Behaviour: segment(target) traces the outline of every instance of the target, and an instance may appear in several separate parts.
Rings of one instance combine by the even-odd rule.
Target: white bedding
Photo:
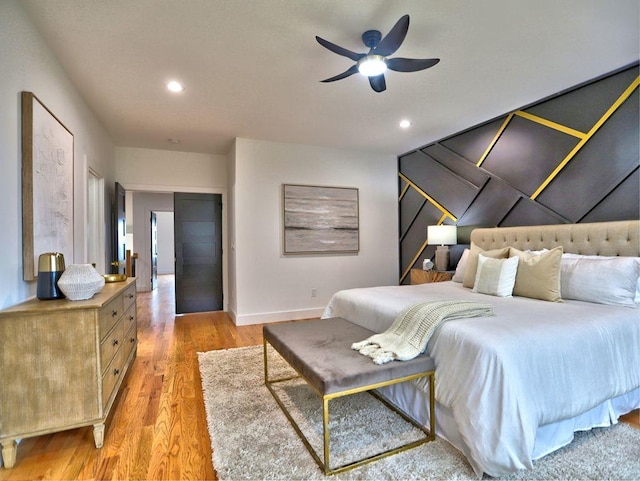
[[[417,302],[434,299],[457,299],[487,302],[493,305],[497,316],[455,320],[444,323],[434,334],[426,349],[436,362],[436,400],[443,409],[443,421],[454,422],[458,432],[445,437],[457,445],[455,439],[459,433],[460,446],[477,473],[499,476],[532,466],[532,461],[542,448],[536,445],[536,437],[556,423],[586,414],[614,398],[624,399],[622,410],[640,407],[640,311],[633,308],[601,305],[577,301],[554,303],[519,297],[503,298],[474,293],[454,281],[410,286],[392,286],[345,290],[334,294],[322,317],[341,317],[377,332],[384,331],[402,309]],[[575,424],[575,429],[585,429],[582,425]]]

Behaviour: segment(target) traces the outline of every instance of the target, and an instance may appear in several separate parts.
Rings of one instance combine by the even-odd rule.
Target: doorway
[[[122,185],[117,182],[115,184],[115,194],[113,214],[113,241],[112,250],[111,273],[118,274],[125,274],[126,252],[126,191]],[[131,273],[126,273],[128,276]]]
[[[151,246],[150,257],[151,255],[151,291],[155,290],[157,287],[157,278],[158,272],[157,268],[158,264],[158,239],[157,218],[157,213],[152,211],[150,216]]]
[[[151,211],[150,226],[151,286],[151,290],[155,290],[157,287],[158,276],[169,275],[173,276],[175,272],[174,226],[174,215],[172,211]]]

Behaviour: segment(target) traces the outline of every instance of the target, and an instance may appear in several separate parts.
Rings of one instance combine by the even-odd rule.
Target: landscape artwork
[[[294,185],[284,184],[283,189],[284,229],[284,254],[340,253],[355,253],[359,251],[359,221],[358,188],[353,188]]]

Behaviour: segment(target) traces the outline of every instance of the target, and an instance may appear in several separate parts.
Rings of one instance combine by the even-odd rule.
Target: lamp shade
[[[427,226],[427,240],[430,245],[452,245],[457,243],[457,230],[456,226],[444,225],[438,225],[434,226]]]

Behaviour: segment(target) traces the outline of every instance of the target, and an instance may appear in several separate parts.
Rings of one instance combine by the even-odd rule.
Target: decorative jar
[[[96,270],[91,264],[72,264],[65,269],[58,281],[58,287],[66,296],[69,300],[81,300],[90,299],[94,294],[102,289],[105,283],[105,279]]]
[[[57,283],[65,269],[64,257],[62,253],[52,252],[41,254],[39,257],[37,284],[37,298],[43,300],[61,299],[65,297],[63,292],[59,288]]]

